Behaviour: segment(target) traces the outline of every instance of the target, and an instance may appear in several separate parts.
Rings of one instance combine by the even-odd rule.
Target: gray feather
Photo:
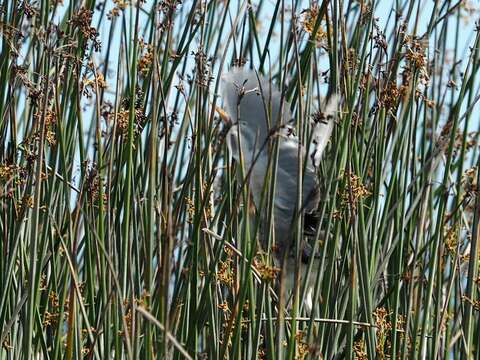
[[[307,154],[304,146],[298,142],[298,138],[290,131],[295,125],[290,112],[290,104],[285,101],[281,105],[281,94],[269,81],[250,70],[239,68],[234,68],[222,76],[222,88],[225,109],[233,121],[233,125],[227,136],[227,144],[233,156],[238,162],[242,151],[246,172],[251,169],[250,186],[255,204],[259,208],[268,161],[268,148],[265,144],[272,129],[277,129],[278,120],[287,125],[282,131],[276,131],[276,136],[279,136],[279,155],[276,182],[274,213],[274,231],[277,245],[283,249],[290,241],[292,233],[291,227],[297,210],[297,199],[299,160],[303,161],[307,158],[306,169],[303,175],[303,192],[299,209],[309,213],[316,209],[319,201],[318,184],[316,172],[316,164],[324,150],[333,127],[332,121],[320,124],[313,128],[315,144],[310,146]],[[332,112],[336,107],[337,99],[328,106],[327,110]]]

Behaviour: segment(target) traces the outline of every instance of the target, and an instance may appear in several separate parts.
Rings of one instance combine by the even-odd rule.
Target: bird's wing
[[[267,80],[253,71],[243,68],[234,67],[222,76],[222,89],[226,110],[230,116],[234,124],[240,122],[240,131],[243,136],[255,137],[256,142],[263,143],[268,135],[269,124],[276,124],[279,119],[284,123],[290,123],[292,119],[290,110],[290,106],[284,99],[282,107],[282,101],[281,93]]]
[[[311,201],[311,196],[316,193],[317,181],[317,177],[315,171],[309,163],[308,159],[305,159],[305,151],[303,146],[299,143],[297,138],[292,136],[288,138],[281,138],[279,146],[279,154],[277,174],[277,193],[279,206],[286,208],[290,208],[294,209],[296,207],[297,187],[299,176],[299,155],[301,164],[303,170],[303,162],[307,161],[305,172],[302,173],[303,177],[303,195],[301,200],[300,209],[308,211],[307,206]]]
[[[309,148],[309,155],[312,165],[316,168],[318,168],[323,153],[333,130],[333,126],[336,118],[339,101],[339,97],[335,94],[330,96],[325,107],[325,109],[318,120],[314,123],[312,131],[313,131],[312,142]]]
[[[251,190],[257,207],[261,198],[268,159],[267,146],[266,142],[270,133],[269,129],[273,127],[268,125],[280,120],[284,123],[291,123],[292,119],[289,102],[283,101],[281,94],[271,82],[260,76],[255,71],[244,68],[234,67],[222,76],[221,86],[225,109],[232,121],[232,127],[227,135],[227,145],[234,158],[239,161],[241,150],[245,161],[245,170],[249,171],[251,166],[253,166],[250,178]]]
[[[318,190],[317,177],[315,172],[305,157],[305,150],[296,137],[287,138],[280,138],[279,149],[279,154],[276,178],[275,199],[275,206],[274,210],[275,222],[275,231],[277,243],[283,248],[291,237],[291,230],[292,222],[297,211],[304,211],[309,212],[317,208],[318,202]],[[303,161],[307,161],[307,165],[303,175],[303,186],[301,202],[297,208],[297,202],[299,171],[299,154],[301,163],[303,170]]]

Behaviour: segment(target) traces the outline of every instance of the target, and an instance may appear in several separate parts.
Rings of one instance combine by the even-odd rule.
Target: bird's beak
[[[216,106],[215,109],[219,115],[222,121],[223,121],[228,125],[230,125],[232,123],[231,119],[225,110],[218,106]]]

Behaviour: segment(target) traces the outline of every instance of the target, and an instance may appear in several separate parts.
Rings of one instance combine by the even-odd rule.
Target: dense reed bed
[[[200,359],[467,358],[478,356],[480,332],[479,268],[480,250],[478,179],[480,28],[478,11],[465,1],[266,1],[194,0],[104,1],[4,0],[0,8],[0,309],[1,359],[64,358]],[[308,273],[316,280],[313,313],[305,313],[303,279],[298,280],[291,300],[278,301],[278,271],[267,252],[260,253],[256,240],[263,221],[252,204],[249,186],[230,157],[225,142],[225,128],[214,109],[222,104],[219,76],[234,65],[244,65],[265,75],[281,92],[296,119],[298,136],[307,144],[312,123],[321,115],[324,98],[330,90],[341,98],[334,130],[318,171],[321,186],[320,227],[310,242],[319,253],[320,271]],[[274,162],[265,190],[265,207],[272,207],[275,172]]]

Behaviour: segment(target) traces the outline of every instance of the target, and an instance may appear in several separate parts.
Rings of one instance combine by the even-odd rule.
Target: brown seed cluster
[[[230,288],[233,286],[234,280],[234,276],[233,251],[229,248],[225,246],[224,250],[226,254],[226,257],[225,261],[219,261],[218,269],[216,275],[217,281],[222,284]]]
[[[182,2],[182,0],[164,0],[159,3],[160,19],[158,27],[163,31],[165,31],[172,28],[174,24],[174,14],[177,8]]]
[[[7,180],[11,179],[13,176],[15,168],[15,165],[11,164],[1,164],[0,167],[0,180],[6,181]]]
[[[365,343],[363,339],[358,339],[360,340],[355,341],[353,346],[353,350],[355,357],[355,359],[362,360],[366,360],[368,359],[368,355],[366,349]]]
[[[89,63],[88,68],[93,76],[93,78],[87,78],[86,75],[83,78],[81,84],[82,92],[87,98],[91,98],[95,92],[95,94],[97,93],[97,89],[100,91],[107,88],[108,86],[103,74],[99,70],[94,63]]]
[[[49,311],[45,311],[45,312],[43,315],[42,325],[45,327],[55,326],[57,323],[59,319],[59,313],[50,313]]]
[[[57,141],[56,138],[56,133],[55,129],[57,121],[57,117],[55,112],[53,110],[49,109],[46,114],[45,119],[45,123],[46,129],[45,138],[47,142],[51,147],[55,146]]]
[[[420,41],[413,38],[407,36],[405,39],[406,52],[405,56],[407,61],[409,62],[413,69],[424,70],[427,64],[427,60],[425,52],[425,45]]]
[[[254,265],[260,275],[260,277],[264,282],[269,283],[273,282],[277,277],[280,271],[281,270],[273,265],[271,265],[267,264],[264,260],[260,258],[256,258],[254,261]]]
[[[135,138],[138,138],[142,131],[147,121],[147,118],[144,112],[144,108],[143,104],[144,98],[144,94],[140,87],[137,86],[135,96],[134,106],[133,111],[134,111],[133,132]],[[116,120],[115,125],[117,128],[117,136],[123,136],[126,141],[128,138],[130,116],[131,98],[124,98],[121,103],[120,107],[116,113]]]
[[[346,183],[346,187],[341,195],[341,202],[344,207],[349,207],[353,210],[356,210],[359,201],[371,195],[371,193],[366,186],[362,184],[361,178],[357,175],[353,173],[347,171],[344,175],[347,179]]]
[[[464,137],[463,130],[458,129],[455,134],[455,137],[453,147],[453,155],[456,156],[458,155],[464,146],[465,146],[465,151],[469,152],[468,151],[476,149],[478,145],[478,141],[477,140],[479,135],[477,131],[473,131],[466,134],[465,140],[465,144],[464,141]]]
[[[309,346],[304,340],[305,335],[306,335],[304,331],[298,331],[295,336],[297,347],[297,355],[295,356],[295,360],[303,360],[307,357],[310,352],[310,348]]]
[[[30,166],[22,166],[14,164],[10,162],[0,163],[0,200],[7,199],[13,201],[16,216],[20,216],[28,206],[33,204],[33,198],[28,194],[24,193],[24,188],[27,183],[28,176],[32,170]],[[6,201],[0,201],[0,212],[3,206],[9,206]],[[15,197],[22,193],[21,198]]]
[[[86,181],[85,185],[86,189],[86,193],[88,197],[91,206],[97,205],[99,200],[100,192],[100,187],[103,186],[101,180],[96,163],[87,160],[84,164],[86,171]],[[107,196],[105,192],[103,192],[103,196],[102,205],[104,208],[107,198]]]
[[[212,58],[206,56],[207,55],[201,47],[199,47],[196,52],[191,52],[194,57],[196,66],[195,69],[195,83],[200,87],[205,89],[209,88],[210,85],[214,79],[212,72]]]
[[[265,347],[261,346],[260,346],[257,352],[257,359],[262,360],[266,359],[267,357],[267,355]]]
[[[225,301],[221,303],[216,306],[226,314],[231,313],[231,311],[230,309],[227,301]]]
[[[461,182],[463,189],[467,194],[474,195],[478,195],[477,173],[478,170],[477,167],[473,167],[466,170],[465,171],[462,176]]]
[[[125,135],[128,133],[129,114],[129,110],[123,110],[123,109],[116,113],[116,123],[117,129],[120,134]]]
[[[416,74],[418,75],[419,85],[425,88],[429,86],[430,80],[428,59],[427,56],[428,40],[420,39],[413,36],[405,35],[403,45],[405,49],[405,54],[406,64],[402,73],[402,87],[406,88],[410,86],[412,77]],[[415,96],[424,101],[427,107],[432,108],[435,106],[435,102],[431,99],[427,99],[424,94],[424,90],[417,86],[415,90]]]
[[[50,291],[48,298],[48,308],[49,310],[44,312],[43,316],[42,323],[44,327],[55,327],[60,319],[60,304],[58,294],[54,291]]]
[[[187,213],[187,222],[190,224],[192,224],[194,220],[195,214],[195,206],[193,200],[189,197],[185,197],[185,201]]]
[[[148,74],[151,68],[153,61],[153,46],[152,44],[148,44],[143,41],[141,38],[140,42],[141,56],[139,60],[137,65],[138,67],[138,71],[141,76],[144,76]]]
[[[399,106],[413,91],[416,98],[424,102],[428,108],[434,108],[436,105],[434,101],[426,97],[425,92],[430,83],[429,68],[429,64],[427,55],[428,41],[417,37],[406,34],[406,26],[401,26],[399,30],[399,36],[403,36],[402,46],[404,49],[404,55],[402,59],[394,59],[394,63],[401,65],[400,82],[398,83],[396,75],[385,72],[383,79],[372,79],[374,85],[380,89],[379,96],[379,106],[385,108],[391,115],[395,114]],[[373,37],[375,47],[387,51],[388,44],[383,33],[374,21],[375,34]],[[390,66],[390,69],[397,71],[395,66]],[[415,81],[415,88],[412,88],[412,81]],[[365,89],[365,84],[361,86]],[[369,75],[367,79],[371,79]]]
[[[346,56],[344,60],[344,67],[345,71],[351,74],[354,74],[359,64],[360,60],[356,52],[355,48],[349,48],[346,53]]]
[[[471,303],[470,304],[475,311],[480,312],[480,300],[473,300],[464,295],[463,297],[462,295],[462,300],[465,302]]]
[[[29,195],[26,194],[19,203],[22,207],[27,207],[31,209],[34,207],[34,200],[33,196]]]
[[[27,19],[31,20],[34,17],[38,15],[40,11],[39,11],[38,7],[35,6],[35,3],[31,3],[28,1],[23,1],[20,6],[20,10],[23,10],[24,13],[27,18]]]
[[[121,12],[122,12],[126,9],[129,4],[129,1],[123,0],[113,0],[114,7],[108,12],[107,17],[110,21],[111,20],[116,17],[120,16]]]
[[[444,231],[444,244],[447,251],[453,254],[455,254],[457,250],[459,238],[458,240],[459,227],[459,223],[455,223],[455,225],[447,227]]]
[[[373,314],[377,328],[377,335],[376,354],[378,359],[388,359],[389,347],[388,335],[392,328],[390,320],[391,313],[388,313],[385,308],[381,307],[374,310]]]
[[[50,146],[52,147],[56,145],[56,130],[55,132],[57,121],[57,117],[52,105],[46,111],[44,120],[45,124],[45,139]],[[37,124],[41,124],[42,118],[44,115],[42,110],[38,109],[33,115],[33,119]],[[39,128],[38,130],[32,133],[32,138],[35,142],[39,142],[41,137],[41,132]]]
[[[361,24],[365,26],[371,18],[373,14],[373,10],[372,5],[370,1],[360,1],[360,20]]]
[[[319,16],[319,12],[320,8],[318,3],[314,2],[308,9],[303,10],[301,14],[302,16],[301,24],[303,29],[307,34],[312,35]],[[315,42],[317,47],[323,47],[327,45],[328,34],[325,28],[321,24],[318,28],[314,38],[310,39]]]
[[[386,86],[382,92],[381,91],[380,102],[381,106],[385,108],[388,111],[395,113],[400,101],[405,94],[406,87],[399,88],[395,82],[391,81]]]
[[[93,13],[92,11],[82,6],[77,13],[69,22],[73,28],[78,30],[84,37],[86,39],[91,41],[96,52],[101,51],[101,43],[99,39],[99,33],[96,28],[91,26],[91,24]],[[85,50],[87,45],[87,42],[85,42]]]
[[[131,334],[133,321],[133,316],[132,309],[133,308],[129,307],[128,308],[125,315],[124,316],[125,323],[126,325],[126,329],[118,331],[118,335],[124,337],[128,336]],[[124,303],[127,307],[129,305],[128,300],[125,300]]]

